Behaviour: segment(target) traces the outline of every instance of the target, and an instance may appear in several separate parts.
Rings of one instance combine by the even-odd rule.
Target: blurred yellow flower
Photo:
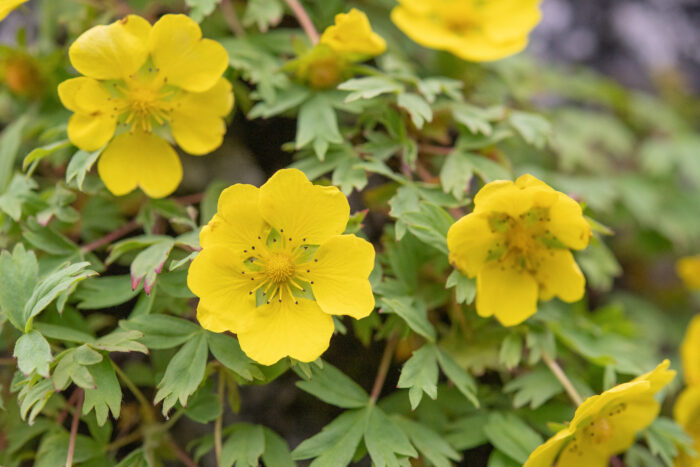
[[[540,22],[539,0],[435,0],[431,1],[419,0],[399,0],[399,5],[392,10],[391,17],[393,22],[408,36],[416,42],[429,48],[448,51],[463,59],[477,62],[498,60],[522,51],[527,46],[529,33]]]
[[[681,278],[686,287],[691,290],[700,290],[700,255],[694,255],[696,256],[685,257],[678,260],[676,266],[677,275]]]
[[[353,8],[350,12],[336,15],[335,24],[328,27],[323,33],[318,44],[305,54],[288,64],[287,69],[295,70],[298,77],[315,88],[320,89],[332,87],[351,76],[350,65],[357,62],[361,62],[383,53],[386,49],[386,44],[383,38],[372,31],[370,23],[366,15],[359,10]]]
[[[236,333],[244,352],[259,363],[271,365],[287,355],[306,363],[315,360],[327,349],[334,327],[331,315],[350,315],[358,320],[370,314],[374,307],[374,298],[368,278],[374,264],[374,248],[370,243],[354,235],[342,235],[349,218],[349,206],[346,198],[337,188],[314,185],[296,168],[277,171],[261,188],[238,183],[225,190],[219,198],[217,213],[200,234],[202,250],[192,263],[188,275],[188,287],[200,298],[197,317],[203,327],[214,332],[230,331]]]
[[[550,467],[554,465],[570,467],[607,467],[611,456],[624,452],[633,444],[636,433],[649,425],[658,416],[660,405],[653,396],[674,378],[676,372],[668,369],[670,361],[664,360],[656,369],[629,382],[618,385],[600,394],[588,398],[579,406],[567,428],[561,430],[531,453],[523,467]]]
[[[19,6],[27,2],[29,0],[0,0],[0,21],[4,20],[11,12]]]
[[[69,48],[70,63],[84,76],[67,80],[59,85],[58,92],[64,106],[74,112],[68,123],[68,135],[72,143],[86,151],[95,151],[107,145],[98,162],[98,171],[107,188],[115,195],[123,195],[139,187],[149,196],[155,198],[167,196],[177,188],[182,177],[182,168],[178,156],[167,141],[172,137],[183,150],[194,155],[207,154],[221,145],[226,129],[223,119],[233,107],[233,96],[230,83],[222,76],[228,65],[228,54],[218,42],[202,38],[198,24],[185,15],[164,15],[152,26],[142,17],[131,15],[112,24],[96,26],[83,33]]]
[[[697,451],[700,447],[700,386],[690,386],[683,390],[677,399],[673,411],[676,422],[693,438],[694,442],[693,449]],[[684,452],[681,452],[675,462],[675,467],[700,467],[700,457],[692,457]]]
[[[690,386],[695,385],[700,387],[700,315],[696,315],[690,322],[686,331],[685,337],[681,345],[680,350],[681,357],[686,384]]]
[[[477,278],[476,310],[480,316],[487,317],[494,315],[505,327],[520,323],[536,312],[538,299],[548,300],[556,296],[567,302],[573,302],[583,298],[585,279],[569,249],[579,250],[586,247],[592,233],[577,202],[526,173],[515,181],[494,181],[484,186],[474,198],[474,211],[456,222],[448,231],[447,240],[450,263],[468,276]]]

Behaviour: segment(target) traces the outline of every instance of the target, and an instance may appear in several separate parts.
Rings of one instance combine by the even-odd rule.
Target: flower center
[[[515,250],[526,255],[535,248],[535,244],[534,235],[532,231],[523,225],[523,223],[517,220],[514,220],[507,234],[507,242],[509,250]]]
[[[173,108],[168,101],[169,94],[162,92],[162,88],[154,79],[149,82],[145,82],[138,78],[129,80],[125,89],[122,89],[125,99],[125,105],[122,110],[126,117],[124,121],[125,124],[131,124],[133,128],[140,129],[146,132],[151,132],[154,122],[159,125],[170,120],[170,113]]]
[[[295,264],[291,256],[282,252],[277,252],[271,254],[267,259],[265,266],[265,274],[270,281],[276,284],[280,284],[288,281],[292,277],[294,276],[295,270]]]
[[[587,428],[586,434],[591,438],[591,440],[597,444],[604,444],[612,438],[613,434],[613,428],[606,417],[603,417],[596,420],[590,424]]]

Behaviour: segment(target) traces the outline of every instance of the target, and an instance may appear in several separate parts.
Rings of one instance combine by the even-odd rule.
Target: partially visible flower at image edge
[[[700,448],[700,385],[686,387],[679,395],[673,409],[674,419],[693,440],[693,449],[697,452]],[[674,465],[677,467],[700,467],[700,456],[694,458],[683,450],[676,459]]]
[[[351,76],[350,69],[351,64],[368,60],[385,52],[386,48],[386,43],[384,39],[373,31],[366,15],[360,10],[353,8],[347,13],[340,13],[335,16],[335,23],[327,28],[321,36],[319,43],[303,55],[289,63],[285,68],[295,71],[298,78],[309,83],[314,88],[320,89],[332,87]]]
[[[29,0],[0,0],[0,21],[4,20],[11,12],[21,5],[27,2]]]
[[[540,0],[494,0],[490,1],[472,0],[399,0],[399,4],[391,11],[391,19],[406,35],[416,42],[426,47],[450,52],[465,60],[477,62],[498,60],[520,52],[527,46],[529,33],[539,23],[541,16],[539,8]]]
[[[234,105],[231,84],[222,76],[228,65],[228,54],[218,42],[203,38],[198,24],[185,15],[163,15],[152,27],[144,18],[132,14],[109,25],[96,26],[81,34],[68,50],[71,63],[82,76],[64,81],[58,88],[59,97],[66,108],[74,112],[69,121],[68,134],[70,141],[83,151],[95,151],[105,147],[98,162],[98,172],[109,191],[116,195],[125,195],[139,186],[149,197],[158,198],[171,194],[182,180],[182,168],[178,155],[168,141],[172,139],[186,152],[193,155],[205,155],[221,145],[227,128],[223,119]]]
[[[537,312],[537,300],[548,300],[556,296],[567,302],[576,302],[584,296],[585,280],[569,249],[580,250],[587,246],[592,232],[578,203],[564,194],[555,190],[527,173],[515,181],[494,181],[484,186],[474,197],[474,210],[451,226],[447,235],[450,263],[470,278],[477,277],[476,312],[483,317],[495,316],[504,326],[517,325]]]
[[[676,272],[683,282],[686,288],[690,290],[700,290],[700,255],[681,258],[676,262]]]
[[[202,230],[200,236],[201,251],[191,264],[188,274],[188,286],[200,299],[196,316],[203,327],[214,332],[230,331],[237,334],[242,350],[252,359],[265,365],[270,365],[287,356],[303,362],[314,361],[327,349],[334,330],[333,315],[348,315],[356,319],[367,317],[375,307],[374,297],[368,278],[374,266],[375,251],[371,243],[352,234],[344,234],[350,210],[347,198],[335,187],[313,185],[300,170],[284,169],[277,172],[260,188],[244,184],[236,184],[223,191],[219,199],[217,213]]]
[[[675,377],[675,371],[668,369],[670,364],[669,360],[665,360],[652,371],[638,377],[627,383],[620,384],[600,394],[587,398],[577,409],[568,427],[561,430],[531,453],[523,467],[550,467],[554,465],[570,467],[608,467],[610,457],[625,451],[634,443],[636,433],[650,425],[658,415],[661,406],[654,396]]]

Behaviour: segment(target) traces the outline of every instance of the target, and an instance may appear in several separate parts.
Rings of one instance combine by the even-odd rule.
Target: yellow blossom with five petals
[[[618,385],[600,394],[587,398],[577,409],[568,427],[561,430],[531,453],[523,467],[550,467],[554,465],[570,467],[608,467],[610,457],[625,451],[633,444],[636,433],[651,424],[660,411],[660,405],[653,396],[672,380],[676,372],[668,369],[671,363],[666,359],[652,371],[640,376],[629,382]]]
[[[505,327],[520,323],[536,312],[538,299],[548,300],[556,296],[565,301],[572,302],[581,299],[584,293],[585,279],[569,249],[579,250],[586,247],[592,232],[577,202],[526,173],[515,181],[495,181],[487,184],[475,195],[473,212],[458,220],[448,231],[447,240],[450,263],[469,277],[476,277],[477,285],[476,310],[480,316],[487,317],[494,315]]]
[[[399,5],[392,10],[391,19],[406,35],[416,42],[429,48],[448,51],[463,59],[477,62],[498,60],[522,51],[527,45],[529,32],[540,22],[539,0],[399,0]]]
[[[4,20],[11,12],[21,5],[27,2],[29,0],[0,0],[0,21]]]
[[[196,316],[203,327],[214,332],[230,331],[237,334],[242,349],[253,360],[268,366],[287,356],[306,362],[314,361],[327,349],[334,330],[332,315],[347,315],[360,319],[369,315],[374,308],[374,298],[368,278],[374,264],[375,249],[369,242],[354,235],[343,234],[349,219],[349,205],[345,196],[335,187],[313,185],[302,172],[293,168],[277,171],[261,188],[238,183],[223,191],[219,199],[217,215],[202,229],[200,236],[201,251],[191,264],[188,275],[188,286],[200,299]]]
[[[677,274],[681,279],[688,290],[700,290],[700,254],[679,259],[676,263],[676,270]]]
[[[198,24],[186,16],[167,14],[152,25],[139,16],[131,15],[109,25],[95,26],[79,36],[69,49],[70,62],[83,76],[67,80],[59,85],[58,94],[64,106],[74,112],[68,123],[68,137],[74,145],[87,152],[105,148],[98,162],[98,173],[108,189],[115,195],[123,195],[139,187],[149,196],[155,198],[167,196],[176,189],[182,179],[182,167],[177,154],[168,141],[171,137],[185,151],[194,155],[205,155],[221,145],[226,129],[223,119],[233,107],[232,85],[222,76],[228,65],[228,54],[218,42],[203,38]]]

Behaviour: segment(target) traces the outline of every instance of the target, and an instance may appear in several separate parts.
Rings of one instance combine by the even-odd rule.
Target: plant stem
[[[544,350],[542,353],[542,359],[562,385],[573,402],[578,406],[582,404],[582,399],[573,385],[557,362],[550,357]]]
[[[183,464],[188,467],[197,467],[197,465],[178,445],[171,437],[168,441],[169,445],[175,454],[181,462]]]
[[[215,423],[214,442],[216,459],[217,465],[221,465],[222,439],[223,411],[224,406],[223,399],[224,401],[225,381],[224,376],[222,371],[219,371],[218,380],[218,397],[222,408],[222,412],[217,418]]]
[[[287,4],[293,12],[300,24],[311,41],[312,45],[316,45],[319,41],[319,35],[306,11],[299,0],[285,0]]]
[[[386,378],[391,361],[393,357],[396,346],[398,342],[398,335],[395,333],[389,337],[381,359],[370,397],[370,403],[373,404],[378,400]]]
[[[112,451],[120,448],[123,446],[130,444],[135,441],[136,441],[142,437],[142,433],[141,429],[137,429],[131,433],[115,440],[104,448],[105,451]]]
[[[113,242],[139,228],[139,224],[134,220],[132,220],[117,229],[98,239],[88,244],[81,247],[81,253],[87,253],[98,249]]]
[[[114,361],[110,360],[116,372],[119,377],[126,385],[139,402],[146,414],[148,421],[152,421],[155,417],[153,415],[153,410],[151,405],[144,395],[136,386],[125,373]]]
[[[66,467],[71,467],[72,465],[75,446],[80,417],[82,410],[84,399],[84,391],[81,389],[77,389],[79,394],[76,406],[74,410],[67,455],[66,463]]]
[[[240,37],[245,37],[246,35],[245,29],[243,28],[235,11],[232,0],[222,0],[220,4],[222,14],[228,26],[235,36]]]
[[[610,464],[614,467],[624,467],[625,465],[621,459],[617,456],[612,456],[610,459]]]

